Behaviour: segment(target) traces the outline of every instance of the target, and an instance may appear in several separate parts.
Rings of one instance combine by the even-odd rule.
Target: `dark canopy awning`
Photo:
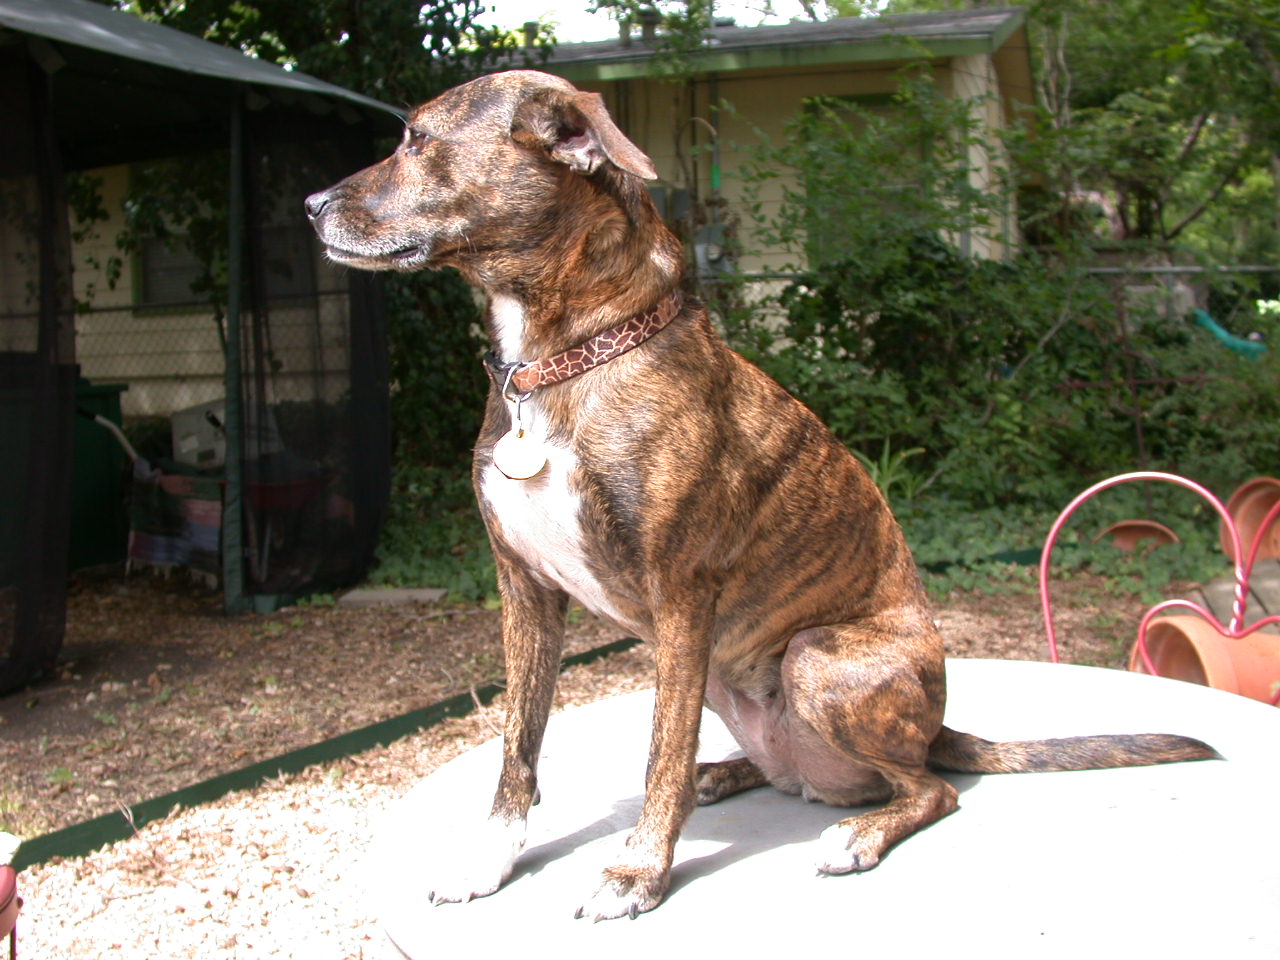
[[[338,123],[371,122],[378,131],[394,135],[402,125],[400,115],[388,105],[296,71],[290,71],[190,35],[87,0],[0,0],[0,46],[22,42],[53,81],[54,123],[66,169],[81,169],[226,144],[227,103],[244,95],[249,110],[281,109],[333,117]]]

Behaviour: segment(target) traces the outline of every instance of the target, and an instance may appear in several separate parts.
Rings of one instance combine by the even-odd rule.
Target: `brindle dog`
[[[460,901],[493,893],[509,876],[523,844],[526,815],[536,795],[536,763],[551,702],[569,597],[654,644],[657,670],[656,704],[643,811],[621,854],[577,913],[600,919],[645,912],[658,904],[668,886],[674,844],[692,808],[762,784],[839,806],[882,805],[838,822],[819,839],[817,869],[831,875],[869,869],[895,843],[957,808],[957,791],[932,770],[987,772],[1099,768],[1210,758],[1215,751],[1196,740],[1157,734],[995,744],[944,727],[944,652],[910,553],[886,502],[860,465],[811,412],[720,340],[699,304],[674,299],[684,268],[681,244],[663,224],[645,189],[654,165],[614,126],[599,97],[542,72],[516,71],[476,79],[412,111],[401,143],[390,157],[307,199],[306,209],[332,260],[367,270],[455,267],[488,296],[487,324],[498,360],[472,474],[498,567],[508,679],[504,761],[485,836],[477,837],[468,861],[429,879],[434,901]],[[565,351],[641,316],[652,319],[655,306],[671,315],[628,351],[541,386],[519,385],[520,363],[582,357]],[[694,768],[703,699],[722,717],[747,756]],[[495,463],[500,440],[533,452],[528,464]]]

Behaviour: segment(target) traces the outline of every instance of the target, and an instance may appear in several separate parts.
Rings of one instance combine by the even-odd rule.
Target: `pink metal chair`
[[[22,906],[22,900],[17,894],[16,872],[11,866],[0,866],[0,938],[8,935],[10,960],[16,960],[17,953],[16,940],[16,926],[18,915]]]

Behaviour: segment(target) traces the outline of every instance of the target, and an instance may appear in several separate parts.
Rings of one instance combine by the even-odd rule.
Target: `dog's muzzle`
[[[304,202],[305,212],[331,261],[363,269],[409,271],[420,269],[428,263],[429,245],[419,238],[395,237],[372,240],[350,230],[341,214],[344,198],[336,186],[308,196]]]

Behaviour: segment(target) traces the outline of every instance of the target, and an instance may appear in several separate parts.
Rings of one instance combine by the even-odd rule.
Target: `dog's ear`
[[[614,123],[598,93],[578,91],[568,94],[555,90],[550,97],[534,97],[517,110],[512,135],[531,135],[546,148],[552,158],[583,174],[593,174],[607,159],[621,169],[645,180],[657,179],[657,172],[650,158],[626,137]]]

